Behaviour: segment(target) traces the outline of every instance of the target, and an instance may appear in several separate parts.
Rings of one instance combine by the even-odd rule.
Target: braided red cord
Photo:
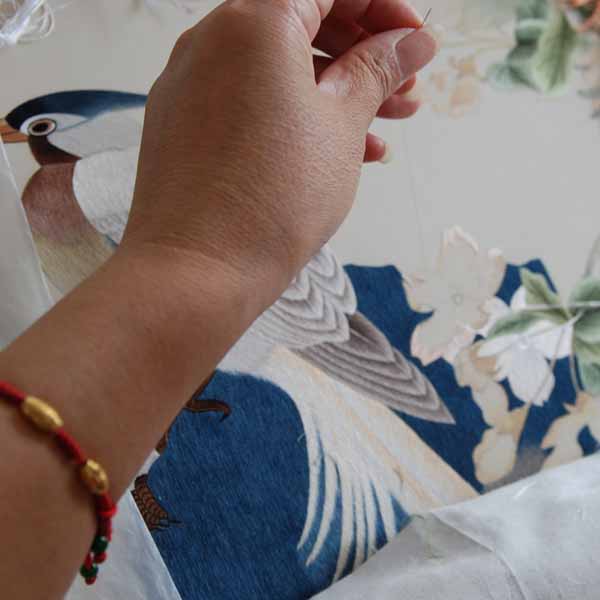
[[[2,397],[13,405],[18,406],[23,402],[26,396],[19,390],[10,384],[9,383],[0,381],[0,397]]]
[[[100,538],[105,538],[105,547],[112,538],[112,519],[117,511],[117,507],[108,493],[93,495],[97,522],[97,528],[94,543]],[[69,460],[78,468],[86,464],[87,458],[80,446],[71,435],[66,432],[65,428],[61,427],[51,433],[58,447]],[[96,581],[97,565],[106,561],[106,550],[100,551],[94,551],[92,544],[92,549],[87,553],[80,571],[87,584],[91,585]],[[25,400],[27,396],[13,385],[7,382],[0,381],[0,398],[18,408]]]
[[[74,439],[62,428],[55,432],[55,438],[58,445],[68,457],[71,460],[78,466],[85,464],[86,458],[83,451]]]

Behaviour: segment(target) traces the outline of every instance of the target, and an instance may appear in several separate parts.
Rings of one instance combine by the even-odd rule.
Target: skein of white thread
[[[0,0],[0,48],[7,46],[13,46],[19,43],[27,43],[43,39],[51,34],[54,29],[55,23],[54,11],[47,0]],[[198,0],[146,0],[147,5],[155,7],[168,3],[182,10],[192,13],[194,4],[198,4]]]
[[[0,47],[16,45],[18,43],[27,43],[42,39],[50,35],[54,28],[54,12],[46,0],[0,0]]]

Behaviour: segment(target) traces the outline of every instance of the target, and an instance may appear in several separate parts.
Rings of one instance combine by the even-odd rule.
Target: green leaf
[[[584,389],[587,392],[593,395],[597,395],[600,394],[600,365],[596,364],[591,364],[579,361],[579,370]]]
[[[518,44],[530,44],[538,42],[544,32],[546,25],[545,21],[541,19],[521,19],[516,26],[515,34]]]
[[[580,316],[574,326],[574,333],[577,338],[589,344],[600,344],[600,307],[594,308],[579,307],[571,309],[573,313]],[[569,300],[569,304],[574,304],[592,302],[600,302],[600,279],[589,277],[579,282],[574,289]]]
[[[586,311],[585,314],[575,323],[574,332],[575,337],[589,344],[600,344],[600,309]]]
[[[519,311],[510,314],[498,320],[489,333],[488,338],[490,339],[507,335],[511,335],[525,332],[537,322],[545,318],[537,312],[529,311]]]
[[[517,13],[517,23],[515,31],[516,46],[508,55],[505,61],[507,69],[493,71],[494,78],[489,77],[497,86],[507,88],[506,83],[526,85],[544,93],[556,93],[564,88],[573,69],[573,57],[577,44],[577,33],[561,10],[548,0],[521,0]]]
[[[527,305],[537,305],[553,307],[559,306],[562,304],[559,296],[551,290],[547,281],[543,275],[534,273],[524,267],[520,271],[522,283],[526,291],[526,301]],[[558,308],[538,309],[540,310],[535,312],[541,312],[547,319],[559,324],[566,322],[570,317],[569,313],[562,307]]]
[[[530,19],[545,19],[548,14],[548,0],[520,0],[517,10],[517,17],[519,20]]]
[[[536,52],[536,44],[521,44],[514,48],[509,54],[505,62],[510,68],[513,73],[515,78],[520,81],[522,86],[527,86],[535,89],[533,69],[533,63]]]
[[[547,27],[538,40],[537,51],[533,59],[532,68],[532,82],[536,88],[545,93],[555,92],[563,88],[567,83],[571,72],[573,55],[576,47],[577,35],[564,14],[555,5],[552,9],[552,14]]]
[[[573,344],[574,351],[580,361],[584,363],[593,364],[600,364],[600,344],[590,344],[577,337],[574,337]]]
[[[589,302],[600,302],[600,279],[591,277],[589,277],[580,281],[575,287],[570,296],[569,303]]]
[[[486,80],[490,82],[495,88],[505,91],[519,87],[522,87],[524,83],[515,70],[511,66],[506,63],[498,63],[490,66],[486,74]]]

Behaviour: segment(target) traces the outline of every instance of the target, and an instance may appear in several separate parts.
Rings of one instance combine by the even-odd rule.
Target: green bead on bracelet
[[[87,580],[88,579],[95,578],[97,575],[99,570],[97,565],[93,564],[89,567],[87,567],[83,565],[80,570],[80,574]]]
[[[95,536],[91,549],[94,554],[101,554],[105,552],[108,548],[109,542],[108,538],[104,536]]]

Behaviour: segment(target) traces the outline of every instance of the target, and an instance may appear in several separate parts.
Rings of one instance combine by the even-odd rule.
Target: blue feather
[[[143,107],[146,103],[147,95],[107,90],[74,90],[54,93],[38,97],[27,101],[15,108],[6,116],[6,120],[11,127],[19,129],[23,122],[36,115],[47,113],[64,113],[78,115],[90,119],[107,112]]]

